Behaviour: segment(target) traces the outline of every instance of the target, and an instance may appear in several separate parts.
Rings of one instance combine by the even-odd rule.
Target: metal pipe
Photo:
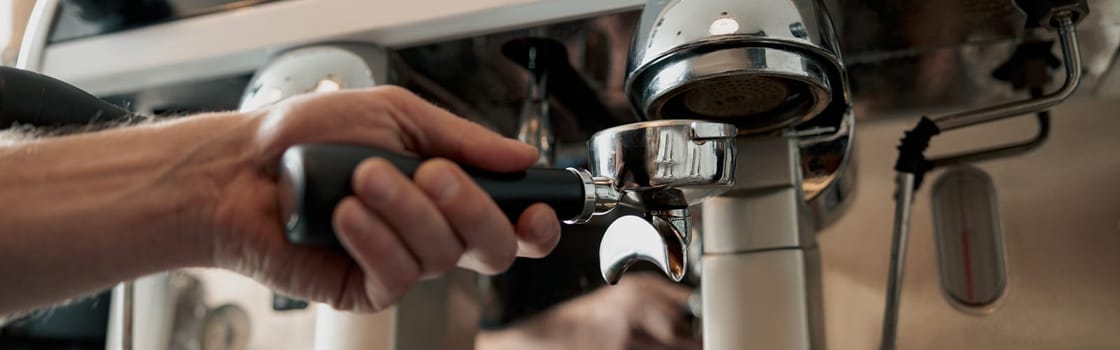
[[[1080,82],[1082,66],[1075,27],[1072,19],[1073,13],[1069,11],[1061,11],[1055,15],[1060,25],[1058,29],[1066,73],[1066,79],[1061,88],[1049,94],[1024,101],[1013,102],[995,106],[943,116],[933,120],[938,129],[942,132],[1016,116],[1045,110],[1067,99],[1077,88]],[[881,350],[892,350],[896,348],[898,319],[905,264],[905,259],[916,174],[907,172],[898,172],[896,176],[896,206],[894,217],[890,263],[880,345]],[[944,165],[950,163],[989,158],[1011,153],[1032,149],[1044,142],[1048,134],[1048,118],[1039,115],[1040,128],[1039,134],[1033,139],[1026,142],[960,155],[951,156],[933,160],[934,164]]]
[[[17,57],[16,67],[18,68],[37,72],[41,70],[43,53],[45,53],[49,36],[55,16],[58,11],[60,0],[37,0],[26,26],[20,45],[20,50]]]
[[[988,160],[1019,155],[1027,153],[1043,145],[1048,140],[1050,129],[1050,120],[1048,111],[1038,112],[1037,118],[1038,130],[1033,138],[1021,142],[974,151],[935,158],[930,160],[934,165],[934,167],[944,167],[958,164],[971,163]]]
[[[881,345],[882,350],[895,350],[897,335],[897,326],[902,284],[904,275],[905,257],[907,245],[909,225],[913,200],[915,175],[907,172],[897,172],[896,177],[896,204],[894,216],[890,262],[886,298],[886,302],[883,319]]]
[[[1036,99],[1014,102],[935,118],[934,122],[942,132],[969,126],[1035,112],[1049,108],[1063,101],[1076,91],[1082,75],[1082,65],[1075,26],[1072,19],[1073,13],[1068,11],[1063,11],[1056,15],[1060,25],[1058,29],[1066,73],[1066,79],[1061,88],[1054,92]]]
[[[121,350],[133,350],[134,321],[135,309],[135,281],[128,281],[123,283],[122,294],[122,312],[120,334],[120,338]]]
[[[548,71],[534,71],[531,75],[526,99],[523,103],[519,118],[518,140],[533,146],[539,151],[539,158],[534,166],[545,167],[552,167],[555,160],[555,135],[551,121],[547,91],[547,87],[550,74]],[[530,48],[531,60],[536,50]]]

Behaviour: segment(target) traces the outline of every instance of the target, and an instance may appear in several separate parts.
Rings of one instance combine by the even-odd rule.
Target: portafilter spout
[[[620,280],[622,275],[630,266],[639,261],[646,261],[652,263],[675,282],[682,281],[687,267],[687,249],[690,238],[689,230],[691,222],[687,209],[681,209],[670,213],[654,213],[646,217],[629,215],[618,218],[610,224],[600,244],[600,267],[603,278],[610,284],[615,284]]]

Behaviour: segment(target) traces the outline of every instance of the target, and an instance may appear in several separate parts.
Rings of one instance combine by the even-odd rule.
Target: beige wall
[[[1008,292],[986,317],[957,312],[940,294],[933,243],[929,189],[940,173],[932,173],[916,197],[900,318],[899,349],[1120,349],[1120,101],[1079,100],[1069,102],[1054,111],[1051,140],[1039,150],[1020,157],[983,163],[978,166],[990,174],[996,187],[1009,270]],[[882,314],[893,209],[893,163],[897,141],[915,119],[862,123],[857,127],[858,185],[852,206],[842,219],[818,235],[823,255],[827,337],[830,349],[873,349],[877,346]],[[1033,117],[943,135],[934,139],[931,155],[1026,138],[1034,133]]]

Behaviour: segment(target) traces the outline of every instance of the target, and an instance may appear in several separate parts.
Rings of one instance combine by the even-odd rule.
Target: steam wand
[[[968,161],[990,159],[1033,149],[1046,139],[1049,129],[1049,115],[1045,110],[1063,101],[1073,94],[1080,82],[1082,66],[1074,22],[1081,19],[1088,13],[1088,8],[1072,6],[1051,9],[1051,21],[1043,22],[1049,28],[1056,22],[1065,65],[1066,77],[1062,86],[1054,92],[1041,96],[1033,92],[1031,99],[1003,104],[939,117],[935,119],[923,117],[916,127],[907,132],[898,147],[899,155],[895,165],[896,175],[896,205],[893,222],[891,252],[880,348],[884,350],[896,349],[897,337],[897,328],[910,219],[915,191],[920,187],[925,173],[936,167]],[[1039,133],[1033,140],[1013,145],[988,149],[930,160],[925,157],[924,152],[928,147],[930,139],[942,132],[990,122],[1033,112],[1039,112]]]

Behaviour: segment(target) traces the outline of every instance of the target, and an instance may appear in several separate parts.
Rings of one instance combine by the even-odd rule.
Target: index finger
[[[392,111],[391,115],[401,127],[408,146],[423,155],[444,157],[488,170],[503,172],[525,170],[537,160],[537,150],[526,144],[500,135],[477,124],[457,116],[426,101],[405,89],[393,87],[384,87],[382,92],[388,95]]]
[[[657,287],[652,289],[658,294],[680,305],[687,305],[690,298],[693,292],[693,290],[687,286],[679,283],[672,282],[665,280],[660,280]]]

